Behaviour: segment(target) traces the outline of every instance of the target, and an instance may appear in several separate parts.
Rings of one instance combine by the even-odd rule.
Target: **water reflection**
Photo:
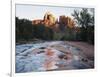
[[[81,50],[73,46],[63,43],[65,42],[58,41],[54,41],[56,42],[48,42],[36,44],[29,44],[17,45],[16,48],[16,71],[17,73],[26,72],[39,71],[43,71],[58,70],[76,69],[84,69],[91,68],[91,64],[90,66],[88,60],[86,62],[86,58],[85,58],[83,53],[81,54],[80,55],[81,51]]]

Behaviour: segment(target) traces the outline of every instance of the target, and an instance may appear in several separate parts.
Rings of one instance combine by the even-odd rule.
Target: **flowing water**
[[[86,59],[85,61],[85,56],[82,52],[81,54],[81,50],[73,46],[67,44],[62,41],[51,41],[53,42],[48,42],[33,44],[28,44],[16,45],[16,66],[15,70],[16,68],[16,73],[32,72],[46,71],[57,70],[64,70],[79,69],[84,69],[91,68],[91,65],[90,67],[89,62],[88,64]]]

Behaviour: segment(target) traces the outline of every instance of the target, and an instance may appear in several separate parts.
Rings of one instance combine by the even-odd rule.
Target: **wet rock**
[[[46,52],[44,51],[41,51],[37,52],[37,54],[40,54]]]
[[[88,62],[88,60],[84,58],[80,59],[84,62]]]
[[[46,55],[49,56],[53,56],[54,55],[54,51],[53,53],[52,49],[48,48],[47,50],[46,48]]]
[[[41,47],[38,49],[45,49],[47,47]]]
[[[79,61],[74,61],[73,60],[72,65],[78,69],[86,69],[91,68],[89,65],[83,62]]]
[[[58,56],[61,60],[62,59],[66,56],[63,54]]]

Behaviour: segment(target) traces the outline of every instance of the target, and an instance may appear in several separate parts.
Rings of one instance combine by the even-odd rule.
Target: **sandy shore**
[[[66,41],[66,43],[71,45],[77,47],[82,50],[82,51],[86,56],[88,59],[94,60],[94,45],[89,44],[84,42],[78,42],[70,41]]]

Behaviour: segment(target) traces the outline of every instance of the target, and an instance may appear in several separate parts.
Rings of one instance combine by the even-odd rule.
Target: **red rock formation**
[[[67,27],[71,28],[75,27],[75,23],[74,20],[67,16],[62,15],[62,16],[59,17],[59,20],[56,19],[54,15],[49,12],[46,12],[43,19],[39,19],[35,20],[32,21],[32,24],[43,24],[47,27],[51,28],[55,31],[57,32],[61,29],[60,28],[66,29],[64,28]]]
[[[59,17],[59,23],[63,24],[67,27],[71,28],[75,27],[75,23],[74,20],[67,16],[67,17],[64,15],[63,15]]]
[[[48,27],[50,27],[54,25],[56,21],[54,16],[52,16],[54,15],[49,12],[48,12],[44,15],[44,19],[43,20],[37,19],[39,20],[34,20],[33,19],[32,24],[43,24]]]
[[[45,25],[50,26],[54,25],[56,21],[54,15],[49,12],[47,12],[44,17],[44,23]]]

